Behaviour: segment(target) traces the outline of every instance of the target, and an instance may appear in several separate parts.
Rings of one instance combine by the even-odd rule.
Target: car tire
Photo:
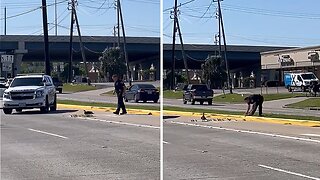
[[[57,109],[57,103],[56,98],[57,100],[56,96],[56,94],[54,100],[52,107],[51,105],[50,110],[51,111],[56,111]]]
[[[4,114],[11,114],[12,113],[12,109],[6,108],[3,109]]]
[[[134,96],[134,100],[137,104],[139,101],[139,99],[137,99],[137,95]]]
[[[125,96],[125,102],[128,102],[128,100]]]
[[[191,104],[194,105],[195,103],[195,101],[192,96],[191,100]]]
[[[46,99],[45,106],[40,108],[41,113],[45,113],[49,112],[49,110],[50,106],[48,101],[48,97],[46,97]]]
[[[62,93],[62,89],[60,89],[59,91],[60,95]]]
[[[21,108],[17,108],[16,110],[15,108],[16,112],[21,113],[22,111],[22,109]]]
[[[203,105],[204,101],[200,101],[200,105]]]
[[[212,99],[211,99],[209,100],[208,101],[208,105],[212,105]]]
[[[148,102],[146,101],[148,100],[143,100],[144,103]]]
[[[152,102],[156,103],[158,102],[158,99],[157,99]]]

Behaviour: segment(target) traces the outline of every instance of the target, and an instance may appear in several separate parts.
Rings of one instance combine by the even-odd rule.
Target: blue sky
[[[160,1],[148,0],[121,0],[126,31],[127,36],[160,36]],[[84,35],[112,35],[113,27],[116,23],[116,11],[113,4],[115,0],[78,0],[78,4],[77,8],[79,23],[81,27],[81,33]],[[7,35],[13,34],[40,35],[42,32],[42,11],[37,7],[41,7],[41,0],[1,0],[1,26],[1,34],[4,33],[3,27],[4,21],[3,22],[4,6],[7,6],[7,16],[9,17],[31,10],[38,8],[37,10],[27,14],[13,18],[9,18],[7,21]],[[58,31],[58,35],[69,35],[70,19],[70,11],[67,10],[68,5],[68,1],[64,0],[56,0],[58,3],[58,20],[59,24]],[[54,35],[55,31],[53,27],[54,17],[54,6],[49,6],[55,2],[54,0],[47,0],[49,29],[51,29],[49,33],[50,35]]]
[[[221,2],[228,44],[260,45],[301,46],[305,46],[320,45],[320,40],[319,30],[320,28],[320,0],[227,0]],[[180,20],[183,36],[185,43],[214,44],[214,35],[218,32],[217,25],[217,21],[214,16],[216,7],[216,3],[211,4],[212,0],[178,0],[180,3],[191,2],[180,7]],[[126,32],[128,36],[160,36],[160,0],[122,0],[123,11],[125,20]],[[78,0],[78,15],[83,35],[112,35],[112,29],[116,22],[116,13],[113,4],[114,0]],[[42,32],[42,16],[41,11],[39,8],[34,11],[20,16],[8,19],[7,24],[7,34],[13,34],[40,35]],[[7,16],[10,17],[36,8],[41,6],[41,0],[1,0],[0,23],[0,31],[3,35],[3,8],[7,5]],[[59,35],[68,35],[70,23],[70,11],[67,10],[67,0],[56,0],[60,2],[58,6]],[[163,0],[164,10],[169,9],[163,12],[164,43],[172,43],[172,29],[173,21],[170,17],[170,10],[173,6],[174,0]],[[49,34],[54,35],[54,30],[53,26],[54,18],[54,6],[48,6],[48,10]],[[55,0],[47,0],[48,5],[53,4]],[[180,43],[178,37],[176,42]]]
[[[299,46],[305,46],[320,45],[320,40],[319,30],[320,28],[320,0],[225,0],[221,2],[226,34],[227,44],[263,45]],[[217,5],[215,3],[210,6],[212,0],[196,0],[180,7],[180,20],[183,37],[186,43],[193,43],[214,44],[214,36],[218,31],[218,23],[214,16]],[[164,12],[163,19],[164,23],[164,42],[172,42],[172,19],[170,19],[170,10],[165,10],[173,7],[174,0],[164,0]],[[191,0],[179,0],[179,3],[189,2]]]

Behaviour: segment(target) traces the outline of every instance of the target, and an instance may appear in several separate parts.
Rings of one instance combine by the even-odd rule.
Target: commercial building
[[[264,81],[268,80],[269,81],[278,81],[281,85],[283,82],[283,76],[285,72],[314,72],[318,78],[320,75],[320,60],[319,56],[320,52],[320,46],[311,46],[313,47],[293,48],[273,51],[263,52],[261,54],[261,63],[262,75],[261,80]]]

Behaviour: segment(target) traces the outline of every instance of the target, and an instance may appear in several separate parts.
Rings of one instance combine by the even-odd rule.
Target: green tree
[[[202,79],[208,84],[210,84],[210,87],[213,88],[222,88],[224,83],[227,79],[227,75],[224,69],[222,68],[221,63],[221,58],[216,56],[208,56],[208,57],[205,62],[202,66],[203,73],[202,75]]]
[[[102,75],[106,77],[108,73],[109,75],[109,81],[111,81],[111,78],[113,74],[118,74],[119,76],[123,76],[121,75],[126,74],[126,65],[124,57],[122,51],[121,52],[120,48],[116,48],[112,47],[114,48],[108,48],[103,51],[102,55],[99,59],[101,62],[101,75]]]

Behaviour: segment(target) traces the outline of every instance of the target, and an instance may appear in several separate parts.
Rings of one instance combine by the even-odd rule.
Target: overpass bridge
[[[23,62],[44,62],[44,49],[43,36],[17,35],[0,35],[0,53],[14,55],[15,62],[14,67],[15,74],[19,73],[20,69],[19,65]],[[127,37],[127,48],[129,64],[132,67],[141,65],[143,69],[151,68],[150,67],[152,63],[157,71],[156,77],[160,78],[160,38],[156,37]],[[112,36],[84,36],[82,37],[84,45],[86,57],[88,62],[97,62],[102,53],[106,48],[111,47],[117,44],[117,38]],[[49,56],[51,62],[69,62],[69,36],[49,36]],[[82,60],[80,49],[79,37],[73,36],[73,62],[81,62]],[[121,37],[120,41],[122,44],[123,40]]]

